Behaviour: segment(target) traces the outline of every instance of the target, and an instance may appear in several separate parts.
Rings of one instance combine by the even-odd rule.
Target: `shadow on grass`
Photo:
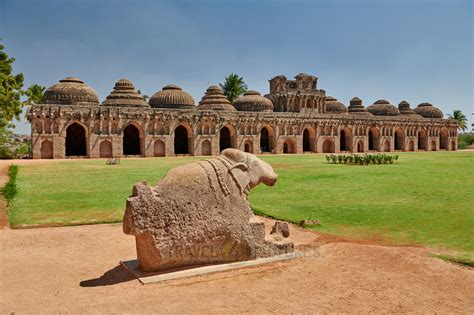
[[[130,273],[125,270],[122,266],[118,265],[112,269],[107,271],[101,276],[97,278],[81,281],[80,284],[81,287],[89,287],[106,286],[113,285],[133,280],[137,280]]]

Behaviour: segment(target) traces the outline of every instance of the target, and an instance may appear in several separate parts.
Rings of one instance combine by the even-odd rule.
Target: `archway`
[[[375,127],[371,127],[369,130],[368,135],[369,146],[368,150],[371,151],[379,151],[380,138],[380,134],[379,129]]]
[[[364,152],[364,145],[362,141],[359,141],[357,145],[357,152],[362,153],[360,152]]]
[[[174,144],[174,153],[177,154],[189,154],[188,132],[184,126],[180,125],[175,129]]]
[[[220,151],[222,151],[228,148],[231,148],[232,146],[231,135],[230,129],[225,126],[220,129],[219,147]]]
[[[427,150],[428,144],[428,139],[427,134],[425,129],[421,129],[418,133],[418,150]]]
[[[388,140],[386,140],[384,144],[384,152],[390,152],[391,150],[390,145],[391,147],[390,141]]]
[[[352,151],[352,136],[350,130],[346,128],[345,128],[341,130],[340,135],[340,151]]]
[[[141,155],[141,148],[140,133],[138,129],[135,125],[131,124],[130,124],[124,129],[123,134],[123,154],[126,155]]]
[[[303,152],[306,152],[311,151],[311,147],[310,138],[309,130],[308,129],[304,129],[303,136]]]
[[[283,144],[283,153],[287,153],[285,154],[292,153],[296,153],[295,151],[295,147],[293,142],[289,140],[286,140]]]
[[[244,145],[244,151],[249,153],[253,153],[253,146],[251,141],[246,141]]]
[[[41,143],[41,159],[53,159],[53,142],[49,140],[46,140]]]
[[[440,150],[448,150],[449,143],[448,138],[448,132],[446,129],[442,129],[440,132],[439,136]]]
[[[451,143],[451,150],[454,151],[457,149],[456,146],[456,142],[453,140]]]
[[[86,139],[86,133],[84,127],[78,123],[75,122],[67,127],[66,132],[66,156],[87,156]]]
[[[211,155],[212,153],[212,149],[211,142],[208,140],[204,140],[201,147],[202,155]]]
[[[414,151],[414,142],[415,141],[411,140],[409,142],[409,151]]]
[[[431,151],[436,151],[437,147],[436,149],[436,141],[434,140],[432,140],[431,145]]]
[[[400,128],[395,131],[394,145],[395,143],[395,150],[398,150],[403,151],[405,148],[405,143],[404,145],[405,138],[402,128],[401,130]]]
[[[112,145],[110,141],[105,140],[101,142],[99,148],[99,154],[100,158],[108,158],[112,157]]]
[[[267,127],[263,127],[261,130],[260,137],[260,144],[261,152],[270,152],[273,150],[272,143],[270,137],[270,132]]]
[[[323,153],[333,153],[335,152],[335,148],[334,141],[329,139],[326,139],[323,143]]]
[[[154,157],[163,157],[166,155],[165,150],[165,144],[164,142],[160,140],[156,140],[154,143]]]

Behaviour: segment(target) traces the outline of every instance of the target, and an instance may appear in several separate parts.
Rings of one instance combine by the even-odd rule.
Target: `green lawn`
[[[288,155],[266,156],[262,158],[272,165],[280,177],[275,187],[259,186],[250,193],[250,202],[255,212],[294,222],[304,219],[318,219],[322,224],[317,230],[343,235],[359,237],[377,237],[395,242],[434,245],[467,252],[474,252],[474,181],[473,177],[474,153],[470,152],[402,153],[398,162],[392,165],[353,166],[327,164],[323,155]],[[78,160],[47,164],[20,166],[17,181],[19,192],[13,203],[10,213],[10,223],[14,227],[31,224],[49,224],[54,225],[120,221],[125,207],[125,198],[130,194],[133,184],[141,180],[154,184],[172,167],[200,159],[194,158],[181,158],[123,159],[120,166],[106,166],[104,160]]]

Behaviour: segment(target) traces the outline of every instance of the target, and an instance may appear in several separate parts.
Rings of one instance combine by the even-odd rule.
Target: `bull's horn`
[[[248,166],[244,163],[237,163],[233,165],[230,169],[231,170],[237,168],[245,172],[246,171],[248,170]]]

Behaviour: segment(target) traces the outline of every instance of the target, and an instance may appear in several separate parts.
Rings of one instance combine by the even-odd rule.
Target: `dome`
[[[368,112],[366,108],[362,105],[362,101],[360,98],[356,97],[355,97],[350,100],[350,105],[348,109],[349,114],[362,115],[373,115],[369,112]]]
[[[77,78],[71,77],[66,77],[65,79],[58,81],[61,82],[50,87],[45,91],[43,101],[44,104],[78,105],[93,106],[99,105],[99,99],[97,94],[95,90],[86,84],[81,80]]]
[[[327,96],[326,99],[326,113],[339,114],[343,113],[347,113],[348,111],[347,107],[341,102],[339,102],[336,98],[331,96]]]
[[[211,110],[230,111],[234,111],[236,110],[224,95],[220,87],[215,85],[209,87],[200,102],[197,108],[199,110]]]
[[[113,90],[107,97],[101,105],[104,106],[119,106],[142,107],[150,107],[145,101],[142,96],[136,91],[134,86],[132,82],[127,79],[121,79],[116,82]]]
[[[249,90],[236,100],[233,105],[239,111],[252,111],[269,112],[273,112],[273,104],[271,100],[263,96],[257,91]]]
[[[400,114],[398,108],[393,105],[389,102],[385,100],[378,100],[371,105],[367,107],[367,110],[374,115],[381,116],[396,116]]]
[[[415,111],[414,110],[410,108],[410,104],[406,101],[405,102],[404,100],[399,103],[398,108],[401,115],[416,115]]]
[[[157,108],[183,109],[191,109],[195,107],[193,97],[188,93],[182,90],[179,86],[173,85],[167,85],[161,89],[163,90],[157,92],[150,98],[149,103],[152,107]]]
[[[414,110],[416,114],[420,115],[425,118],[443,118],[443,114],[441,110],[433,106],[429,103],[420,103]]]

